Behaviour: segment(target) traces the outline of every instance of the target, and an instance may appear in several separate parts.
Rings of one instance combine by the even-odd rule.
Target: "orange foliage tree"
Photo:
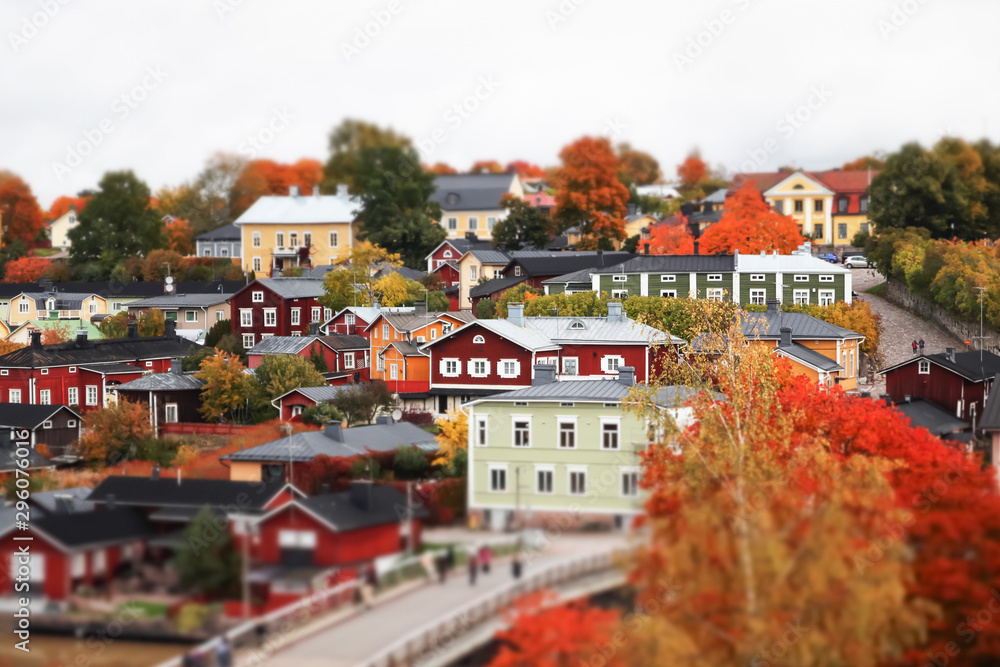
[[[52,260],[47,258],[32,256],[25,256],[9,262],[5,265],[4,282],[12,283],[31,282],[36,281],[44,275],[52,266]]]
[[[679,221],[672,224],[662,223],[655,225],[650,233],[649,248],[649,253],[655,255],[683,255],[694,254],[694,239],[687,226],[687,220],[683,215],[677,214],[673,219]]]
[[[247,163],[234,183],[230,193],[230,203],[233,216],[237,216],[243,213],[261,196],[272,195],[288,196],[290,186],[297,185],[301,194],[308,195],[313,194],[313,188],[323,180],[322,164],[316,160],[304,158],[292,164],[284,164],[269,160],[255,160]]]
[[[546,171],[537,165],[521,160],[515,160],[507,164],[506,171],[513,171],[521,178],[546,178]]]
[[[166,241],[167,249],[183,255],[191,255],[194,251],[193,234],[191,226],[188,220],[174,217],[166,227],[164,236]]]
[[[701,159],[700,154],[696,151],[692,151],[677,168],[677,175],[681,182],[682,189],[688,189],[692,188],[702,181],[707,178],[709,172],[707,164]]]
[[[43,345],[57,344],[72,340],[75,336],[75,329],[67,322],[62,322],[42,329],[41,341]]]
[[[8,172],[0,172],[0,220],[4,228],[3,234],[5,241],[17,239],[27,243],[33,242],[44,225],[44,215],[30,187],[19,177]]]
[[[87,197],[81,197],[59,196],[51,205],[47,213],[48,220],[55,220],[70,210],[71,206],[75,206],[77,214],[81,212],[89,198]]]
[[[86,428],[78,442],[78,454],[90,463],[100,463],[118,461],[134,458],[140,446],[152,436],[152,428],[149,421],[149,408],[147,404],[122,400],[107,406],[86,412]]]
[[[748,180],[735,195],[727,200],[726,210],[718,222],[708,227],[699,239],[701,252],[705,254],[740,252],[746,254],[776,251],[785,255],[794,250],[805,241],[793,217],[780,214],[769,206],[752,182]]]
[[[424,166],[424,170],[437,175],[457,174],[458,172],[455,168],[443,162],[438,162],[430,166]]]
[[[503,173],[504,169],[502,165],[495,160],[485,160],[481,161],[478,161],[473,164],[468,173],[472,174],[491,173]]]
[[[2,340],[4,341],[0,341],[0,357],[15,351],[22,348],[26,347],[26,345],[7,340]]]
[[[624,217],[627,211],[629,191],[618,179],[619,160],[607,139],[584,137],[565,147],[560,154],[562,165],[556,177],[556,205],[553,215],[563,229],[572,226],[579,226],[583,235],[580,248],[598,248],[609,249],[617,242],[623,241],[626,237]]]

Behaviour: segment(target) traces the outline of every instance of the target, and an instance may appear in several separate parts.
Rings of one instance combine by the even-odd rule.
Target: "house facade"
[[[149,412],[149,421],[154,431],[154,435],[159,435],[165,423],[201,423],[205,421],[200,410],[202,405],[201,392],[204,387],[204,381],[182,371],[181,361],[177,360],[172,365],[170,372],[150,374],[117,386],[114,390],[118,400],[145,404]]]
[[[254,369],[260,366],[266,356],[287,354],[300,356],[310,359],[319,359],[324,369],[318,369],[330,380],[343,380],[343,382],[330,382],[334,384],[364,382],[370,380],[369,342],[364,336],[343,334],[327,336],[276,336],[264,338],[247,352],[249,369]]]
[[[33,320],[55,319],[64,320],[88,320],[97,315],[109,315],[108,299],[93,293],[52,292],[21,293],[10,300],[7,321],[12,327]]]
[[[945,353],[918,355],[880,371],[886,381],[886,392],[894,403],[902,403],[909,399],[922,399],[946,410],[961,420],[971,422],[978,420],[983,415],[984,403],[992,391],[994,377],[1000,372],[1000,356],[987,351],[958,352],[953,348],[947,348]]]
[[[523,198],[524,190],[516,173],[495,174],[458,174],[438,175],[435,179],[436,190],[429,198],[441,205],[442,219],[438,222],[445,230],[449,239],[463,238],[470,233],[487,240],[492,239],[492,229],[496,222],[506,217],[507,212],[501,204],[505,195]]]
[[[69,237],[69,232],[77,226],[78,220],[78,213],[76,209],[76,205],[72,204],[64,214],[48,223],[49,233],[49,237],[51,241],[51,247],[64,251],[69,251],[71,244]]]
[[[37,450],[40,445],[44,445],[50,456],[54,458],[68,454],[73,444],[79,439],[83,424],[80,413],[65,405],[31,405],[0,402],[0,429],[16,429],[25,431],[30,434],[28,438],[32,448]]]
[[[238,262],[242,254],[241,235],[240,227],[234,224],[229,224],[195,237],[196,253],[197,257],[233,258]]]
[[[272,336],[301,336],[310,334],[312,324],[321,324],[333,318],[332,312],[317,301],[324,293],[322,278],[265,278],[255,280],[232,296],[230,303],[232,333],[240,337],[245,349],[250,349],[265,338]]]
[[[381,307],[359,306],[348,306],[326,321],[320,328],[321,334],[346,334],[359,335],[369,338],[371,333],[368,329],[369,325],[382,313],[406,314],[414,312],[415,307]]]
[[[431,251],[426,258],[427,262],[427,273],[433,272],[446,263],[456,264],[469,250],[487,250],[492,249],[492,242],[487,239],[481,239],[476,232],[467,232],[463,237],[448,238]]]
[[[128,304],[129,316],[137,316],[141,313],[154,308],[163,312],[165,319],[175,321],[175,331],[181,336],[195,340],[203,339],[206,332],[219,321],[231,320],[230,300],[234,294],[214,293],[206,294],[172,294],[134,301]]]

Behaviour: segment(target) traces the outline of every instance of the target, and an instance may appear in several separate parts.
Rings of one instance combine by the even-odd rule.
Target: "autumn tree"
[[[162,281],[169,275],[173,275],[177,274],[183,261],[183,256],[179,253],[171,249],[157,249],[150,252],[146,258],[142,263],[142,276],[145,281]]]
[[[526,303],[543,295],[543,290],[531,287],[526,283],[522,283],[505,291],[501,294],[496,303],[495,317],[505,319],[508,313],[508,304]]]
[[[19,177],[6,171],[0,171],[0,223],[3,227],[3,238],[5,242],[16,239],[28,244],[35,241],[44,227],[44,215],[29,185]]]
[[[468,443],[468,420],[466,414],[460,410],[449,410],[446,414],[434,422],[439,431],[435,437],[439,446],[438,455],[432,463],[436,466],[441,466],[449,472],[449,476],[461,476],[465,471],[467,461]]]
[[[183,219],[174,217],[165,228],[166,249],[184,256],[193,254],[195,249],[193,238],[193,234],[190,222]]]
[[[841,168],[842,170],[849,171],[880,170],[884,167],[885,161],[881,157],[874,155],[869,155],[860,157],[853,161],[844,164]]]
[[[8,340],[2,340],[0,343],[0,357],[27,346],[24,344],[18,343]]]
[[[194,376],[206,383],[201,392],[202,405],[199,410],[206,421],[237,421],[245,409],[252,390],[251,381],[245,373],[245,367],[236,355],[217,350],[214,355],[203,360],[200,369]]]
[[[403,265],[400,256],[370,242],[362,241],[356,243],[341,259],[341,264],[334,270],[327,273],[324,277],[324,294],[319,299],[320,303],[337,313],[348,305],[369,306],[387,296],[394,301],[400,300],[399,288],[399,280],[403,276],[389,280],[390,275],[398,275],[390,271]],[[404,279],[403,286],[404,291],[409,287]]]
[[[217,153],[208,159],[202,171],[192,180],[175,187],[164,187],[156,193],[158,210],[165,215],[170,215],[190,221],[192,233],[195,236],[231,223],[235,218],[230,208],[234,198],[239,198],[239,192],[233,188],[246,166],[246,160],[236,155],[224,153]]]
[[[255,412],[271,414],[275,410],[271,404],[274,399],[296,388],[309,387],[318,387],[327,385],[326,380],[307,357],[291,354],[270,354],[264,356],[263,361],[253,370],[251,388],[251,404]]]
[[[385,382],[379,379],[364,383],[344,386],[331,402],[347,420],[349,425],[366,424],[371,424],[377,415],[391,409],[394,404],[394,399]]]
[[[74,339],[76,334],[76,328],[72,326],[69,322],[56,322],[49,326],[45,326],[41,331],[41,341],[43,345],[57,344],[69,341]]]
[[[521,179],[532,178],[546,178],[546,171],[537,165],[521,160],[516,160],[507,164],[505,171],[516,173]]]
[[[497,246],[502,245],[509,250],[518,250],[525,248],[544,249],[551,239],[556,227],[553,219],[522,199],[505,194],[501,205],[507,212],[506,216],[494,224],[492,235],[493,241]]]
[[[49,221],[54,220],[60,217],[75,207],[76,212],[80,214],[89,198],[84,197],[61,196],[55,199],[47,212],[46,216]]]
[[[469,170],[468,174],[486,174],[503,173],[505,170],[501,164],[495,160],[481,160],[473,163]]]
[[[649,247],[649,254],[656,255],[689,255],[694,254],[694,238],[688,228],[687,220],[682,214],[677,214],[670,223],[665,221],[653,226],[648,243]]]
[[[458,170],[451,166],[443,162],[438,162],[430,166],[425,166],[424,170],[436,175],[442,175],[457,174]]]
[[[688,190],[692,189],[707,178],[709,173],[708,165],[702,159],[699,151],[696,149],[689,153],[683,162],[677,166],[677,175],[679,179],[682,190]]]
[[[560,154],[562,165],[556,177],[556,205],[553,215],[562,230],[577,225],[584,236],[579,247],[584,249],[591,248],[613,249],[615,243],[623,241],[626,237],[624,226],[629,196],[628,188],[618,180],[619,161],[607,139],[584,137],[565,147]]]
[[[805,241],[793,217],[780,214],[769,206],[752,182],[748,181],[731,197],[727,200],[726,209],[719,221],[711,225],[700,237],[700,251],[705,254],[740,252],[746,254],[777,251],[781,254],[788,254]]]
[[[13,283],[18,283],[35,282],[44,275],[52,266],[52,260],[46,258],[34,256],[25,256],[9,262],[4,266],[4,282]]]
[[[91,464],[101,464],[134,459],[146,441],[153,437],[153,432],[149,420],[149,406],[143,403],[120,400],[94,410],[88,411],[86,415],[86,427],[77,443],[77,454]]]
[[[650,154],[633,148],[629,143],[621,143],[618,147],[619,168],[621,176],[620,181],[625,184],[639,186],[653,184],[660,179],[661,173],[658,161]]]
[[[352,195],[360,192],[358,180],[361,172],[360,159],[362,151],[366,149],[395,148],[412,148],[411,139],[388,128],[382,128],[370,123],[354,119],[346,119],[331,131],[329,142],[330,157],[324,168],[323,191],[328,192],[335,192],[338,185],[342,184],[347,185]]]

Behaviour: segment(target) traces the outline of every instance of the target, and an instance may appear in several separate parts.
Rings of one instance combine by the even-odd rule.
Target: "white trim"
[[[518,449],[525,449],[530,448],[533,439],[532,426],[532,415],[516,414],[510,414],[511,423],[511,447]],[[527,422],[527,444],[517,444],[517,432],[516,422]]]
[[[661,282],[676,282],[676,274],[671,274],[667,275],[661,275],[660,278]]]
[[[599,443],[601,451],[620,451],[622,448],[622,434],[621,417],[615,417],[601,416],[600,419],[601,428],[599,434]],[[615,447],[605,447],[605,427],[610,424],[615,426]]]
[[[556,466],[553,464],[534,464],[534,478],[535,476],[534,492],[538,495],[546,496],[555,494],[555,472]],[[549,488],[547,491],[540,488],[540,473],[548,473]]]
[[[516,359],[501,359],[497,361],[497,374],[502,378],[510,379],[511,378],[515,378],[519,376],[521,371],[520,366],[520,362]],[[514,373],[510,373],[506,372],[505,368],[507,364],[513,364]]]
[[[574,450],[580,448],[578,422],[578,416],[572,415],[557,415],[555,420],[556,422],[556,448],[562,450]],[[563,432],[562,427],[565,424],[572,424],[572,446],[568,447],[563,446],[562,439]]]
[[[467,361],[467,372],[471,377],[482,378],[488,377],[490,375],[491,363],[489,359],[483,358],[474,358]],[[483,366],[483,371],[477,372],[475,371],[476,365],[481,363]]]
[[[490,493],[507,493],[509,488],[508,471],[508,463],[487,463],[487,469],[488,473],[487,478],[487,487],[486,491]],[[495,489],[493,483],[493,475],[494,471],[503,471],[503,489]]]
[[[619,466],[619,496],[626,499],[639,497],[639,484],[641,480],[641,471],[639,466]],[[630,494],[625,494],[624,483],[626,475],[635,475],[634,493]]]
[[[474,446],[479,447],[485,447],[489,446],[489,414],[484,415],[476,415],[474,423],[475,433],[474,438]]]
[[[566,488],[566,495],[573,496],[587,496],[589,488],[587,465],[567,465]],[[582,492],[574,492],[572,482],[573,476],[577,474],[583,474],[583,488]]]

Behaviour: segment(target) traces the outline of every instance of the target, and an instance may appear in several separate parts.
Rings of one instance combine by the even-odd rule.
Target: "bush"
[[[415,425],[422,426],[430,425],[434,422],[434,418],[431,412],[419,410],[415,408],[408,408],[401,411],[402,415],[399,421],[411,423]]]
[[[381,466],[378,461],[372,458],[359,458],[351,464],[350,470],[352,479],[379,479],[381,472]]]
[[[334,421],[339,422],[343,420],[343,415],[334,405],[327,403],[321,403],[316,405],[305,408],[302,413],[301,420],[303,423],[319,425],[321,426],[325,424],[329,421]]]
[[[231,320],[225,319],[217,322],[209,329],[206,335],[204,345],[209,348],[214,348],[218,343],[222,337],[232,333]]]
[[[497,302],[490,299],[482,299],[476,305],[476,315],[478,319],[495,319],[497,310]]]
[[[424,451],[414,446],[401,446],[396,451],[393,468],[397,479],[406,480],[418,479],[422,477],[429,467],[427,456]]]

